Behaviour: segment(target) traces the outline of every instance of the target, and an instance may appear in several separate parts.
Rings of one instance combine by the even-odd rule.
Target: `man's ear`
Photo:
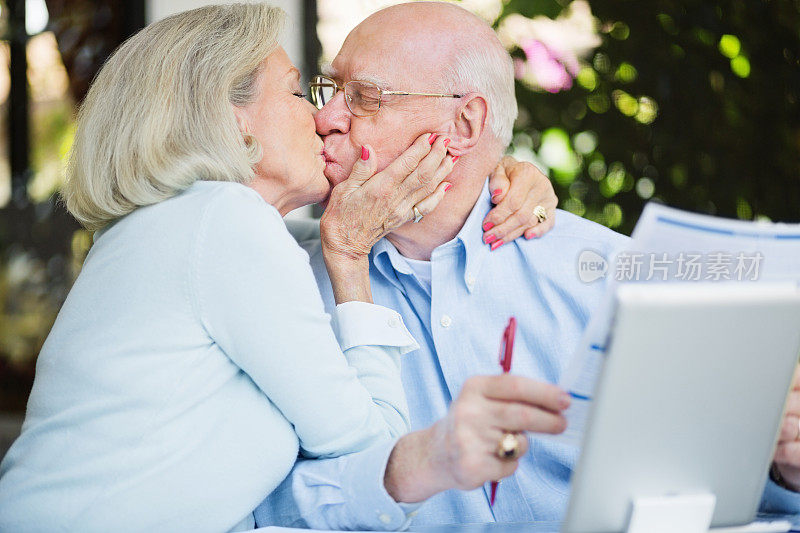
[[[462,155],[468,152],[477,145],[487,126],[488,116],[488,105],[484,97],[477,93],[468,93],[460,99],[460,104],[456,110],[456,115],[452,127],[454,131],[447,151],[453,155]]]

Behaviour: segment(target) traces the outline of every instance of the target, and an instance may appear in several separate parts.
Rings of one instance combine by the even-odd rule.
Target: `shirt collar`
[[[385,238],[375,244],[371,252],[372,256],[372,263],[381,274],[396,288],[405,294],[405,290],[397,277],[398,272],[402,274],[411,275],[412,273],[411,268],[397,250],[394,245]]]
[[[479,277],[485,260],[490,252],[490,247],[483,242],[483,220],[491,208],[491,197],[487,179],[481,193],[465,223],[455,238],[463,246],[465,253],[465,266],[463,274],[463,279],[467,289],[471,293],[476,282]]]
[[[483,242],[482,222],[491,207],[491,197],[488,187],[488,178],[480,195],[461,229],[454,239],[436,248],[432,254],[432,261],[436,260],[437,255],[456,246],[462,247],[465,254],[465,266],[462,277],[468,291],[472,292],[475,283],[479,276],[483,264],[490,251],[490,247]],[[405,292],[397,277],[397,273],[412,275],[412,271],[409,265],[397,250],[387,239],[383,237],[372,249],[372,260],[373,264],[383,276],[399,290]]]

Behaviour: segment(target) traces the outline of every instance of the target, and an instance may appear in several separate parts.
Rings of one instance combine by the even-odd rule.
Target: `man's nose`
[[[315,121],[318,134],[324,136],[333,133],[345,133],[349,132],[351,115],[345,103],[344,96],[344,91],[338,91],[334,97],[324,105],[322,109],[318,110],[315,116]]]

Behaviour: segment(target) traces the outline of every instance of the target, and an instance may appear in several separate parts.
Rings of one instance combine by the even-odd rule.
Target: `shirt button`
[[[440,323],[442,327],[447,328],[452,324],[452,319],[451,317],[447,315],[443,315],[440,320]]]
[[[387,524],[391,523],[392,519],[391,518],[388,514],[383,513],[381,514],[380,514],[378,518],[383,524]]]
[[[471,287],[472,286],[474,285],[476,281],[476,277],[472,275],[468,275],[466,279],[467,285]]]
[[[388,321],[388,325],[393,328],[394,328],[398,327],[399,323],[399,319],[396,317],[390,317]]]

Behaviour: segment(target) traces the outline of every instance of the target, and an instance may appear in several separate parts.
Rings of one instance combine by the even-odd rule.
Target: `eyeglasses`
[[[380,110],[383,95],[407,95],[437,97],[458,98],[465,96],[461,94],[450,94],[428,93],[384,90],[372,82],[354,80],[348,81],[342,86],[338,85],[334,79],[322,75],[318,75],[313,77],[309,85],[312,102],[320,109],[328,102],[333,99],[338,91],[344,90],[345,102],[351,113],[358,117],[373,116]]]

